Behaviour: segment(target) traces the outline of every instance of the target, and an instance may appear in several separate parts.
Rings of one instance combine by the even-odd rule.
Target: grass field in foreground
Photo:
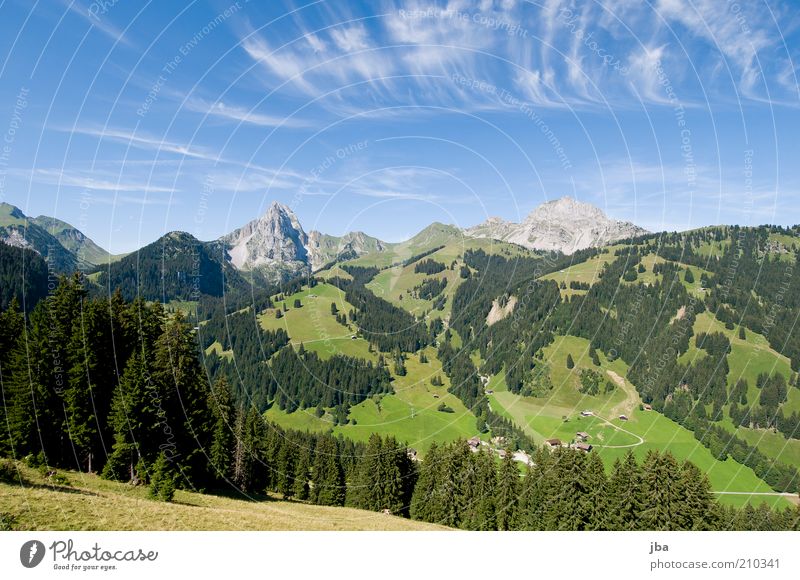
[[[121,531],[154,530],[185,531],[208,530],[303,530],[342,531],[346,530],[387,531],[418,531],[443,530],[447,528],[378,513],[347,508],[331,508],[264,498],[254,501],[181,491],[177,492],[173,503],[156,502],[147,498],[147,489],[104,480],[95,475],[64,471],[72,485],[68,487],[50,486],[35,470],[23,468],[24,477],[30,482],[24,486],[0,484],[0,512],[12,514],[16,520],[14,530],[116,530]]]

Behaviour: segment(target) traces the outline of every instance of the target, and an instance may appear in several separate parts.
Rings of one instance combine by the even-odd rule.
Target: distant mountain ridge
[[[74,226],[56,218],[42,215],[31,220],[32,223],[46,230],[52,235],[70,252],[81,262],[93,265],[103,265],[116,258]]]
[[[522,223],[516,223],[493,217],[479,225],[463,230],[467,236],[479,238],[490,238],[517,244],[533,250],[548,251],[558,251],[570,255],[579,250],[607,245],[620,240],[647,234],[647,230],[628,222],[609,219],[602,210],[590,204],[581,202],[568,196],[542,204],[530,213]]]
[[[390,252],[400,258],[463,238],[487,238],[512,243],[532,250],[555,251],[570,254],[582,249],[601,246],[649,232],[633,224],[608,218],[601,209],[565,196],[538,206],[521,224],[493,217],[478,225],[464,229],[451,225],[433,223],[405,242],[389,243],[358,231],[336,236],[313,230],[306,232],[296,214],[287,206],[276,201],[271,204],[265,214],[213,242],[203,242],[215,258],[223,262],[228,273],[247,272],[269,282],[280,282],[299,275],[309,275],[333,262],[351,260],[370,254]],[[113,256],[73,226],[56,218],[44,216],[30,219],[17,207],[3,203],[0,207],[0,240],[12,246],[34,250],[49,261],[57,272],[88,270],[120,260],[124,256]],[[181,248],[196,248],[199,241],[169,240],[167,236],[142,249],[169,248],[174,258]]]
[[[0,241],[14,247],[33,250],[47,260],[51,268],[58,273],[67,273],[77,270],[90,270],[99,265],[106,264],[119,258],[109,253],[72,225],[53,217],[41,216],[30,218],[17,207],[7,203],[0,203]]]

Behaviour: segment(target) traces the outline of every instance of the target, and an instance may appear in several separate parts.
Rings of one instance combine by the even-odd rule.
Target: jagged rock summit
[[[230,263],[239,270],[257,271],[274,280],[285,279],[292,275],[312,272],[337,259],[351,259],[367,253],[385,251],[386,244],[361,232],[351,232],[341,237],[332,236],[315,231],[305,232],[297,217],[289,207],[276,201],[271,204],[267,212],[261,217],[221,238],[227,249]]]
[[[531,212],[522,223],[516,223],[493,217],[478,225],[464,230],[466,235],[479,238],[490,238],[513,243],[532,249],[546,251],[560,251],[567,255],[591,247],[599,247],[620,240],[648,233],[647,231],[629,222],[614,220],[610,218],[600,209],[590,204],[581,202],[569,197],[562,198],[544,203]]]
[[[308,238],[295,214],[286,206],[278,202],[273,202],[266,213],[261,217],[252,221],[222,238],[229,246],[230,261],[236,268],[249,270],[278,263],[297,262],[305,264],[307,257],[306,245]]]

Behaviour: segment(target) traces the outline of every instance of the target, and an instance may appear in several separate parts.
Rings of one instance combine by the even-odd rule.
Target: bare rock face
[[[289,207],[274,201],[264,216],[251,222],[220,239],[226,247],[230,263],[237,269],[258,272],[270,280],[282,280],[301,273],[309,274],[336,260],[352,259],[368,253],[385,251],[387,246],[384,242],[360,232],[352,232],[340,237],[323,234],[317,231],[305,232],[297,217]]]
[[[25,239],[23,234],[18,229],[11,229],[7,234],[0,239],[4,243],[10,246],[25,249],[33,249],[36,253],[40,253],[33,248],[31,244]]]
[[[580,202],[569,197],[564,197],[538,206],[521,224],[510,222],[494,217],[481,224],[465,230],[467,236],[482,238],[490,238],[513,243],[532,249],[546,251],[559,251],[568,255],[582,249],[604,246],[619,240],[646,234],[647,231],[629,222],[618,221],[608,218],[603,211],[590,204]]]
[[[311,270],[315,271],[335,260],[353,259],[368,253],[382,252],[388,248],[385,243],[362,232],[350,232],[341,237],[333,236],[316,231],[311,231],[308,236],[308,242],[307,247]]]
[[[261,270],[272,278],[281,278],[288,274],[298,273],[308,270],[308,252],[306,248],[308,238],[297,218],[290,208],[277,202],[273,202],[264,216],[252,221],[220,239],[227,246],[230,262],[239,270]],[[274,276],[268,275],[274,271]]]

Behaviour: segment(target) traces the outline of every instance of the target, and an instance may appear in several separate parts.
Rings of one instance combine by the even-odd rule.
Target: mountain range
[[[461,238],[487,238],[515,244],[531,250],[560,252],[569,255],[576,251],[646,234],[645,230],[631,223],[609,219],[600,208],[565,197],[540,205],[519,224],[494,217],[476,226],[464,229],[449,225],[434,223],[409,240],[399,243],[388,243],[359,231],[336,236],[314,231],[306,232],[294,212],[284,204],[273,202],[264,215],[213,242],[199,242],[189,234],[172,232],[128,257],[112,255],[75,227],[56,218],[44,216],[29,218],[18,208],[6,203],[0,204],[0,240],[11,246],[31,249],[45,257],[56,272],[90,271],[100,266],[122,262],[112,270],[137,270],[140,259],[139,253],[169,247],[175,255],[175,244],[203,245],[207,259],[217,263],[215,273],[238,271],[257,275],[268,281],[281,281],[300,274],[310,274],[333,262],[354,259],[365,255],[386,253],[401,257]]]

